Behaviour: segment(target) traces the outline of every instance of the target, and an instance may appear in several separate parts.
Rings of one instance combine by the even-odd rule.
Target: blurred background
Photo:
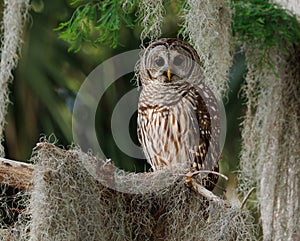
[[[25,161],[29,160],[33,149],[37,142],[44,136],[52,141],[56,140],[58,145],[67,147],[72,144],[72,108],[78,90],[89,73],[97,66],[109,58],[126,51],[139,48],[141,28],[137,25],[134,30],[124,27],[119,33],[119,39],[120,45],[114,49],[108,46],[84,44],[78,52],[68,52],[69,44],[58,37],[59,33],[53,30],[62,22],[66,21],[71,17],[74,10],[67,1],[55,0],[49,1],[33,0],[29,22],[25,31],[21,57],[18,67],[14,73],[15,78],[10,87],[10,103],[5,132],[5,139],[6,157],[10,159]],[[237,51],[230,77],[230,89],[228,95],[224,100],[227,118],[227,136],[221,164],[221,172],[230,177],[229,183],[220,182],[221,187],[230,186],[234,187],[236,182],[235,175],[238,165],[240,145],[240,129],[244,108],[242,98],[239,94],[245,72],[244,55]],[[96,126],[98,138],[105,155],[113,160],[118,167],[130,171],[145,171],[145,160],[136,160],[122,153],[115,144],[110,131],[111,114],[118,100],[131,89],[136,88],[136,83],[132,80],[134,73],[127,75],[115,82],[106,92],[99,104],[99,111],[96,122]],[[163,37],[176,37],[178,29],[178,19],[167,11],[167,16],[163,25]],[[136,127],[136,118],[132,117],[131,134],[133,141],[137,144]]]

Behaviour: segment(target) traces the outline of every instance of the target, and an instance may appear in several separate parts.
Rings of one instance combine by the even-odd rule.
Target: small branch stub
[[[227,207],[230,207],[230,205],[226,204],[224,201],[224,200],[217,196],[213,193],[205,188],[205,187],[198,183],[196,176],[201,173],[212,173],[220,176],[226,180],[228,180],[228,177],[224,175],[214,171],[204,170],[198,170],[200,171],[191,172],[191,171],[184,175],[181,176],[185,176],[185,180],[188,185],[189,186],[195,191],[199,194],[204,197],[209,201],[214,202],[219,204],[224,205]]]

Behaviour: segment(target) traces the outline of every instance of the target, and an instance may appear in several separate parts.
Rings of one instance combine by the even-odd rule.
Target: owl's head
[[[152,43],[146,48],[143,55],[141,59],[140,68],[140,78],[143,85],[154,83],[152,82],[171,84],[185,82],[189,80],[196,72],[199,73],[200,65],[200,59],[195,49],[189,44],[183,41],[178,39],[168,38],[163,38]]]

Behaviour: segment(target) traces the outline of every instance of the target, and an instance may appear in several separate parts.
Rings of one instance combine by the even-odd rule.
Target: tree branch
[[[3,184],[13,188],[22,189],[31,189],[33,185],[31,182],[31,179],[33,174],[34,166],[31,164],[16,161],[3,158],[0,158],[0,184]]]
[[[194,190],[195,191],[199,194],[204,197],[209,201],[214,202],[220,204],[224,204],[226,207],[224,200],[217,196],[215,194],[208,190],[203,186],[199,184],[195,178],[191,178],[191,180],[189,182],[191,186]]]

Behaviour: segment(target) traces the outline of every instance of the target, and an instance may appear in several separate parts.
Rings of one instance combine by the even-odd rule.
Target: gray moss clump
[[[256,230],[253,219],[247,211],[230,205],[210,204],[197,193],[186,186],[184,178],[180,177],[176,174],[168,172],[130,174],[114,169],[114,181],[116,185],[123,185],[118,180],[122,182],[129,180],[133,183],[141,183],[137,190],[143,186],[146,180],[151,183],[160,183],[156,180],[166,181],[166,175],[170,183],[152,192],[142,193],[138,191],[134,193],[119,192],[104,185],[87,171],[86,167],[95,163],[99,164],[98,168],[105,168],[105,165],[111,165],[83,152],[77,148],[66,151],[47,143],[41,143],[33,155],[32,159],[35,163],[35,172],[33,177],[34,189],[29,192],[30,196],[27,208],[19,217],[17,224],[7,230],[10,240],[28,240],[32,241],[45,240],[159,240],[254,240]],[[5,232],[2,227],[1,233]]]
[[[253,200],[255,208],[259,209],[262,222],[264,240],[298,240],[300,236],[299,230],[300,222],[300,134],[299,128],[300,114],[300,90],[299,86],[300,80],[300,62],[299,60],[300,50],[299,46],[288,49],[290,50],[288,55],[280,53],[278,49],[272,49],[268,55],[272,56],[271,60],[273,68],[266,64],[261,67],[258,52],[261,51],[257,48],[248,48],[246,53],[248,69],[244,91],[247,102],[247,110],[244,122],[242,135],[243,139],[243,145],[241,155],[241,172],[239,176],[240,183],[239,188],[242,193],[247,193],[250,188],[256,187],[256,193],[257,199]]]

